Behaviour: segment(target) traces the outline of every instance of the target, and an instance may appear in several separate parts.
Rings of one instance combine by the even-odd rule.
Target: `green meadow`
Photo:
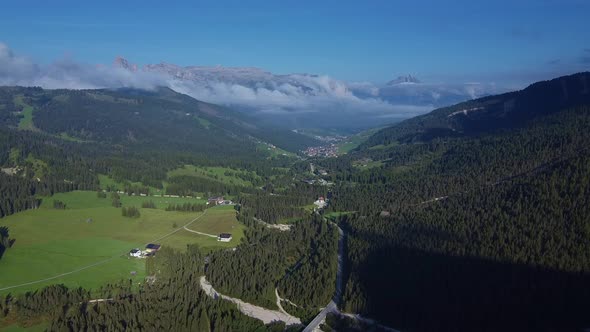
[[[18,127],[19,129],[24,130],[35,130],[35,128],[33,122],[33,107],[30,106],[25,103],[24,103],[22,94],[14,98],[14,103],[22,107],[22,113],[23,117],[20,121]]]
[[[76,192],[64,193],[58,193],[52,196],[43,199],[42,209],[53,209],[53,200],[58,200],[66,203],[67,208],[75,209],[101,207],[111,207],[112,205],[111,193],[106,192],[108,198],[97,198],[97,193],[88,191],[74,191]],[[171,204],[197,203],[204,204],[207,202],[206,198],[196,199],[198,198],[178,197],[144,196],[130,196],[126,194],[119,194],[121,203],[125,206],[133,206],[141,208],[143,202],[152,202],[156,205],[157,209],[164,209]]]
[[[297,155],[296,154],[282,149],[278,147],[271,147],[269,144],[265,143],[258,143],[257,146],[260,151],[266,151],[269,155],[270,158],[275,158],[281,156],[292,157],[296,157]]]
[[[245,176],[259,182],[262,178],[254,172],[241,169],[233,169],[225,167],[210,167],[190,165],[183,166],[167,172],[167,178],[178,176],[186,176],[202,178],[226,184],[245,187],[251,187],[255,186],[250,180],[246,180],[239,176]],[[119,182],[104,174],[98,174],[100,189],[115,188],[122,191],[126,183]],[[149,187],[151,195],[159,195],[166,192],[167,181],[162,181],[163,190],[153,187]],[[141,187],[145,186],[140,182],[127,182],[128,185]]]
[[[117,181],[106,175],[102,174],[98,174],[100,188],[105,190],[109,187],[112,188],[116,188],[116,190],[123,190],[126,183],[120,182]],[[156,194],[160,195],[163,191],[154,187],[148,186],[151,194]],[[143,183],[139,182],[127,182],[130,186],[144,187]]]
[[[344,154],[348,153],[357,147],[364,142],[371,136],[380,130],[382,128],[373,128],[353,135],[348,137],[346,140],[342,141],[337,144],[338,148],[338,154]]]
[[[0,331],[5,332],[42,332],[47,330],[47,323],[42,322],[36,325],[24,327],[19,325],[15,323],[9,326],[1,326],[0,324]]]
[[[67,193],[61,193],[45,199],[40,209],[25,211],[0,219],[0,226],[8,226],[11,238],[16,240],[13,246],[7,250],[0,260],[0,295],[34,290],[51,284],[62,283],[70,287],[81,287],[95,289],[107,283],[131,278],[134,283],[142,283],[145,277],[145,259],[129,258],[128,251],[134,248],[143,248],[146,243],[152,242],[182,250],[186,249],[187,244],[197,244],[206,251],[237,246],[243,236],[244,226],[236,221],[235,212],[231,206],[220,206],[196,213],[165,211],[166,202],[156,202],[156,197],[121,196],[123,205],[141,207],[141,199],[152,200],[158,205],[158,209],[140,209],[141,216],[137,218],[126,218],[121,215],[121,209],[112,207],[110,198],[98,199],[95,192],[78,191]],[[216,235],[225,231],[234,235],[230,243],[222,243],[213,238],[186,231],[183,226],[192,221],[188,229]],[[9,289],[4,288],[54,277],[63,274],[63,276],[42,282]],[[53,209],[54,198],[67,204],[65,210]],[[178,198],[161,198],[176,204],[186,200]]]

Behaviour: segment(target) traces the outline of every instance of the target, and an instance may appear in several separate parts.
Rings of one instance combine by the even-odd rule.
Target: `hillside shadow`
[[[367,315],[403,331],[579,331],[584,327],[590,327],[590,274],[570,273],[515,264],[501,263],[475,258],[450,256],[394,246],[387,246],[370,252],[357,268],[367,299]]]
[[[0,258],[1,260],[6,250],[12,246],[14,244],[15,240],[9,238],[9,231],[8,227],[4,226],[0,226]]]

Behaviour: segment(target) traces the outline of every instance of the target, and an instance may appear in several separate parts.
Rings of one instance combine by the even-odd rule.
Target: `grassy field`
[[[358,160],[352,162],[353,167],[360,169],[368,169],[376,167],[380,167],[383,165],[384,161],[376,160]]]
[[[348,141],[340,142],[338,145],[338,154],[344,154],[348,153],[358,146],[363,142],[361,141],[355,141],[352,140]]]
[[[53,208],[53,201],[58,200],[66,203],[67,207],[73,209],[87,208],[110,207],[112,206],[112,200],[110,197],[111,193],[107,193],[107,199],[98,199],[96,192],[86,191],[76,191],[74,196],[72,193],[58,193],[50,197],[43,198],[43,203],[41,207],[43,209]],[[141,208],[142,203],[152,201],[158,209],[164,210],[168,205],[173,204],[195,203],[204,204],[208,201],[202,198],[200,199],[195,198],[179,197],[141,196],[129,196],[125,194],[119,194],[121,202],[124,206],[133,206]]]
[[[396,142],[385,145],[381,144],[370,147],[369,150],[378,150],[387,149],[398,145],[398,143]]]
[[[67,133],[63,132],[56,136],[64,140],[72,142],[77,142],[81,143],[88,142],[90,141],[80,139],[76,137],[71,136]]]
[[[269,145],[270,144],[264,143],[258,143],[257,146],[260,151],[265,151],[269,154],[270,158],[275,158],[279,156],[295,157],[297,156],[296,154],[282,149],[275,146],[274,148]]]
[[[2,326],[2,321],[0,321],[0,331],[5,332],[42,332],[47,330],[47,323],[43,323],[36,325],[28,327],[22,327],[15,323],[11,325],[7,326]]]
[[[22,114],[24,117],[20,120],[18,128],[22,130],[35,130],[35,128],[33,122],[33,107],[30,106],[24,103],[23,98],[22,100],[23,97],[19,95],[20,96],[15,96],[14,101],[15,104],[23,107]]]
[[[196,115],[194,115],[194,117],[202,127],[206,129],[210,129],[211,123],[210,121],[204,118],[200,117]]]
[[[350,215],[355,213],[355,211],[338,211],[334,212],[325,213],[324,216],[324,217],[330,220],[335,221],[342,216],[346,215]]]
[[[202,167],[191,165],[184,165],[186,166],[168,172],[168,177],[177,176],[190,176],[206,178],[228,184],[249,187],[254,185],[250,182],[238,177],[237,174],[248,174],[259,180],[261,178],[253,172],[242,170],[236,170],[224,167]]]
[[[381,129],[379,128],[376,128],[364,131],[363,131],[349,137],[345,140],[337,144],[338,148],[338,154],[345,154],[357,147],[365,141],[371,136],[375,133]]]
[[[99,185],[101,189],[107,189],[107,187],[115,188],[118,190],[123,190],[123,189],[125,185],[124,183],[115,181],[115,180],[108,176],[103,174],[98,174],[99,181]],[[158,194],[158,195],[162,193],[162,190],[159,189],[154,187],[148,186],[152,194]],[[135,186],[142,187],[146,187],[140,182],[129,182],[130,185]]]
[[[225,167],[209,167],[190,165],[185,165],[185,166],[169,171],[166,177],[183,176],[189,176],[203,178],[223,183],[245,187],[251,187],[255,185],[250,181],[242,179],[239,175],[247,175],[258,181],[262,178],[255,173],[256,172],[239,169],[237,170]],[[125,184],[117,181],[108,176],[103,174],[98,174],[100,189],[107,189],[108,187],[115,188],[118,190],[123,190]],[[153,187],[149,187],[151,195],[159,195],[166,192],[167,181],[162,181],[163,189],[164,190]],[[129,182],[128,184],[134,186],[145,187],[141,182]]]
[[[243,228],[241,224],[236,224],[235,219],[236,212],[232,206],[218,206],[213,208],[208,209],[206,218],[200,219],[188,227],[190,229],[206,233],[217,235],[223,232],[227,232],[232,233],[232,230],[240,230],[233,238],[239,242],[243,233]]]
[[[0,226],[8,226],[11,238],[16,240],[12,248],[6,251],[0,262],[0,289],[56,276],[98,263],[100,264],[48,281],[0,291],[0,295],[37,289],[50,284],[61,283],[72,287],[80,286],[94,289],[106,283],[130,278],[137,282],[143,282],[145,275],[145,260],[128,258],[127,252],[134,247],[143,248],[146,243],[153,242],[181,250],[185,249],[187,244],[197,244],[205,250],[211,250],[237,246],[242,237],[244,226],[236,221],[235,212],[231,206],[216,207],[207,210],[205,214],[190,225],[190,229],[215,235],[224,232],[232,233],[234,239],[229,243],[220,243],[216,239],[185,231],[182,226],[200,216],[202,213],[169,212],[158,209],[140,209],[142,215],[137,219],[121,217],[121,210],[110,206],[110,199],[98,199],[95,192],[72,192],[57,195],[45,201],[40,209],[21,212],[7,217],[0,220]],[[58,199],[66,203],[67,210],[52,209],[53,205],[47,203],[52,199]],[[136,272],[135,276],[131,276],[132,271]],[[162,240],[156,240],[166,235]]]
[[[30,165],[31,168],[34,173],[34,176],[40,178],[44,178],[45,176],[48,172],[49,168],[47,164],[47,163],[42,160],[34,158],[30,153],[25,160],[26,163]]]

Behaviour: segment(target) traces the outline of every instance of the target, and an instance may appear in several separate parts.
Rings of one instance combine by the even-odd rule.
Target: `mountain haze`
[[[141,71],[161,75],[166,78],[172,88],[203,100],[230,106],[248,113],[258,118],[262,122],[294,128],[311,128],[315,127],[336,128],[340,127],[359,128],[398,121],[416,113],[422,113],[434,107],[447,105],[497,92],[498,88],[492,85],[472,83],[468,84],[442,84],[424,83],[413,75],[401,76],[383,85],[340,81],[327,76],[307,74],[291,74],[279,75],[258,68],[244,67],[232,67],[180,66],[168,63],[148,64],[139,69],[122,58],[116,58],[115,65],[133,72]]]

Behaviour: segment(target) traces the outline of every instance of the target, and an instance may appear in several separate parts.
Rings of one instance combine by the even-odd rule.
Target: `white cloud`
[[[0,43],[0,84],[5,85],[22,85],[22,82],[27,82],[27,80],[37,75],[39,71],[39,68],[27,59],[23,57],[19,57],[14,55],[7,45]]]
[[[27,58],[15,55],[6,44],[0,43],[0,85],[40,86],[51,89],[59,88],[76,89],[111,88],[129,87],[133,88],[150,89],[160,86],[166,86],[200,100],[217,104],[239,107],[252,110],[254,114],[294,116],[315,113],[328,117],[337,117],[341,121],[349,117],[351,122],[361,119],[405,118],[424,113],[434,108],[434,104],[450,93],[460,96],[478,97],[484,92],[481,85],[457,85],[443,89],[417,84],[410,87],[400,87],[386,91],[371,83],[365,82],[345,82],[326,76],[300,74],[276,75],[256,68],[192,67],[184,68],[169,64],[150,65],[140,70],[128,70],[126,61],[123,66],[83,64],[71,58],[59,59],[48,65],[38,65]],[[423,94],[420,89],[426,89]]]
[[[125,69],[116,67],[84,64],[77,62],[70,58],[59,59],[48,65],[41,66],[24,57],[14,55],[7,45],[0,43],[0,85],[40,86],[44,88],[53,89],[61,88],[74,89],[112,88],[129,87],[148,89],[167,84],[165,79],[159,75],[147,72],[133,73]]]

